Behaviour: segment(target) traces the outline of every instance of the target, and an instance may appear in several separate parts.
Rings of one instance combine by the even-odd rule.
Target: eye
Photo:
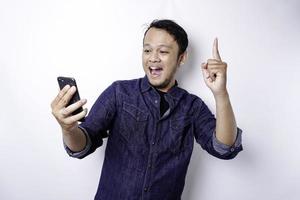
[[[144,49],[143,52],[146,53],[150,53],[150,49]]]
[[[163,54],[168,54],[170,52],[161,50],[160,53]]]

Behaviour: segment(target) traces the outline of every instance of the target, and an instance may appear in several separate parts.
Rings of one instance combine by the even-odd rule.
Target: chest
[[[193,118],[191,115],[189,106],[185,104],[183,105],[180,101],[170,105],[164,116],[160,114],[161,109],[160,98],[152,98],[141,96],[138,97],[134,97],[121,98],[118,107],[117,115],[114,128],[114,137],[116,137],[124,143],[127,147],[137,151],[141,151],[153,149],[159,153],[164,152],[172,153],[176,154],[193,148]]]

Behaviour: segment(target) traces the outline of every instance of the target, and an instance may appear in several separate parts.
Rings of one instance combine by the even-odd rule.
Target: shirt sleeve
[[[200,99],[197,102],[195,109],[195,113],[193,114],[194,118],[194,135],[197,143],[201,145],[201,147],[205,150],[210,154],[218,158],[227,160],[235,157],[239,152],[243,150],[241,142],[241,135],[242,131],[238,127],[237,131],[238,131],[237,137],[235,142],[232,146],[228,146],[218,141],[215,134],[216,126],[216,119],[215,117],[208,108],[206,104]]]
[[[67,145],[63,142],[64,147],[66,151],[70,157],[79,158],[79,159],[85,157],[85,156],[91,147],[91,140],[85,129],[79,126],[79,127],[83,132],[85,134],[86,140],[86,144],[85,148],[81,151],[77,152],[75,152],[69,149]]]
[[[241,136],[242,131],[241,129],[237,127],[237,134],[236,139],[233,145],[231,146],[225,144],[219,141],[216,137],[216,131],[214,131],[213,136],[213,141],[212,139],[214,149],[221,155],[225,155],[235,151],[236,149],[240,148],[242,140],[242,134]]]
[[[68,148],[64,145],[67,152],[71,157],[79,158],[83,158],[92,153],[99,147],[103,145],[103,138],[108,137],[108,133],[112,126],[114,119],[116,111],[115,92],[115,84],[113,83],[101,94],[93,105],[89,113],[84,122],[79,125],[79,128],[85,133],[87,140],[87,145],[82,151],[78,152],[73,152]]]

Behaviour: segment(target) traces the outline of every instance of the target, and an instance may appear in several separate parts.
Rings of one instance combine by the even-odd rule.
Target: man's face
[[[143,68],[146,74],[151,85],[152,85],[160,90],[165,92],[172,87],[175,83],[175,75],[177,68],[179,65],[179,61],[178,56],[179,48],[177,43],[174,39],[169,33],[162,29],[150,28],[146,34],[144,38],[143,51],[142,57],[143,63]]]

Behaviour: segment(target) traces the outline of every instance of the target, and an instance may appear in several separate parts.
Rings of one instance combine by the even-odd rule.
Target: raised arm
[[[216,136],[218,140],[224,144],[229,145],[233,145],[236,139],[237,133],[237,127],[235,118],[233,110],[230,101],[229,94],[226,87],[227,64],[221,60],[218,48],[218,40],[217,37],[214,41],[212,55],[213,53],[213,59],[208,59],[206,63],[202,63],[202,71],[203,77],[207,86],[209,87],[213,94],[215,99],[216,105]]]

